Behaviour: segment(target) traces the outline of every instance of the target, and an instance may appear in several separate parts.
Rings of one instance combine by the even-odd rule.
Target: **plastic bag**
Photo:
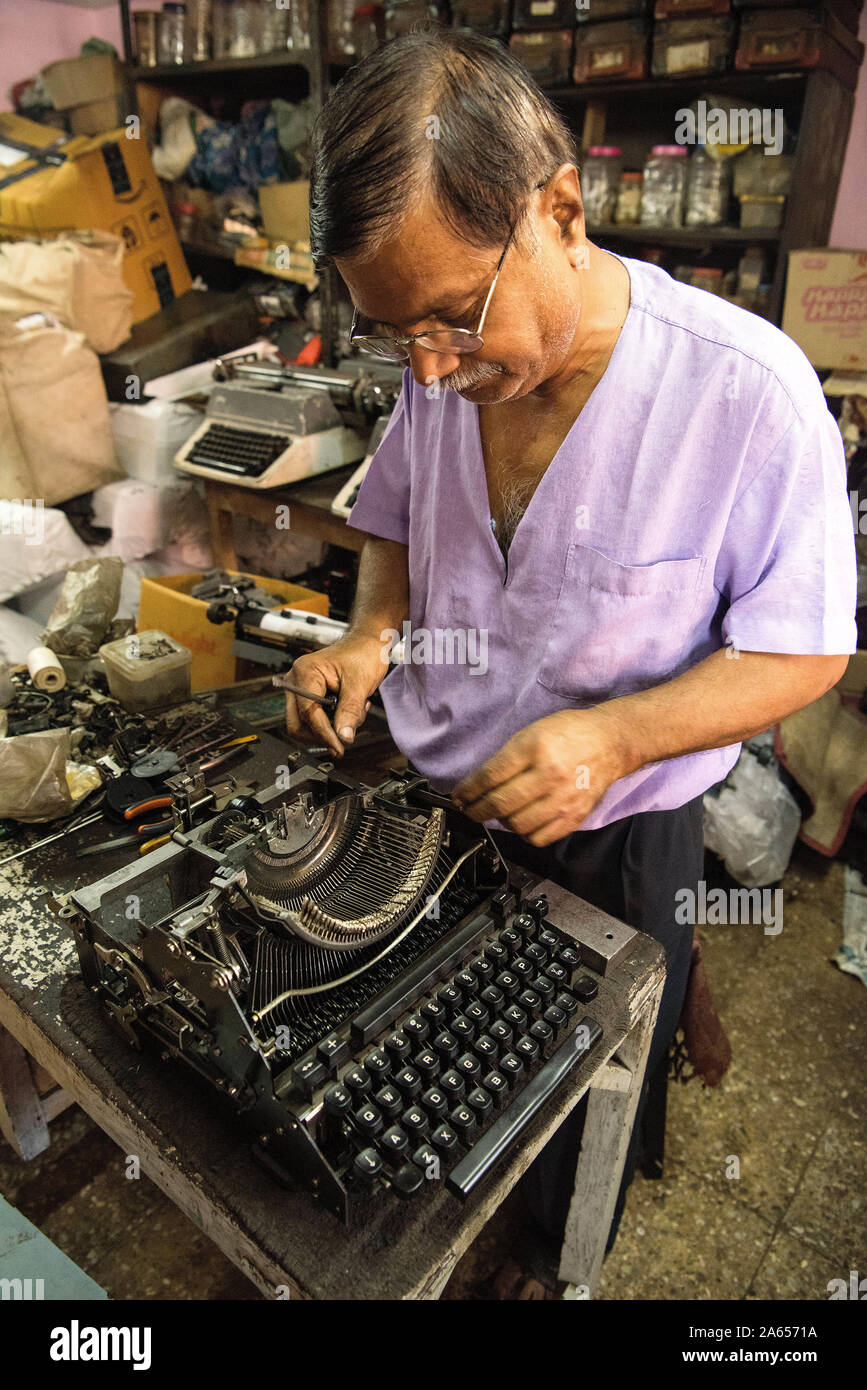
[[[59,656],[91,657],[103,642],[118,607],[124,563],[117,556],[79,561],[72,565],[67,573],[60,596],[50,616],[41,641]]]
[[[66,776],[66,767],[70,751],[70,729],[64,728],[31,733],[0,739],[0,817],[26,822],[42,822],[68,814],[74,807]]]
[[[801,822],[801,813],[797,803],[779,777],[777,762],[773,755],[773,735],[769,733],[760,736],[744,746],[738,762],[721,787],[705,794],[703,804],[704,845],[722,857],[731,876],[747,888],[762,887],[779,881],[786,870]]]

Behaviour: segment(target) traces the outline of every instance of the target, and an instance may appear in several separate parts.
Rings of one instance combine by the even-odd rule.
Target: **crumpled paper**
[[[103,642],[118,608],[124,564],[117,556],[77,561],[69,568],[59,597],[40,641],[58,655],[84,658],[94,655]]]
[[[26,822],[39,822],[51,820],[69,813],[74,805],[67,780],[66,766],[70,751],[70,729],[63,728],[24,734],[8,738],[0,738],[0,817]]]

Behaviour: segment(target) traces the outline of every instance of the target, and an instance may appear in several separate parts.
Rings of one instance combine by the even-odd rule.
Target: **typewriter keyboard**
[[[246,430],[212,423],[199,440],[194,444],[187,457],[187,462],[248,476],[259,477],[288,448],[291,441],[289,436],[254,430]]]
[[[348,1186],[362,1191],[387,1185],[401,1198],[411,1198],[429,1185],[427,1179],[443,1178],[451,1191],[464,1198],[498,1161],[545,1102],[601,1038],[602,1028],[582,1008],[597,995],[597,982],[583,967],[579,945],[545,918],[547,903],[540,897],[504,925],[488,923],[465,944],[448,937],[434,959],[422,963],[415,977],[401,980],[399,997],[382,997],[353,1021],[348,1037],[335,1034],[321,1041],[294,1069],[295,1086],[317,1101],[323,1149],[343,1156],[339,1165]]]

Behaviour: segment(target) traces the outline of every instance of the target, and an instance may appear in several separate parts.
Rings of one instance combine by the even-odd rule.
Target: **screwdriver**
[[[308,699],[320,704],[330,716],[334,714],[338,703],[338,696],[334,694],[323,696],[306,690],[291,683],[282,676],[276,675],[271,678],[273,686],[281,688],[300,697]]]

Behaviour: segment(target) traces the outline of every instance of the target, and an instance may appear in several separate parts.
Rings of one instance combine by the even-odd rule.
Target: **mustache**
[[[441,380],[440,385],[458,392],[470,389],[485,382],[492,380],[502,374],[502,369],[488,364],[476,364],[471,367],[460,368]]]

